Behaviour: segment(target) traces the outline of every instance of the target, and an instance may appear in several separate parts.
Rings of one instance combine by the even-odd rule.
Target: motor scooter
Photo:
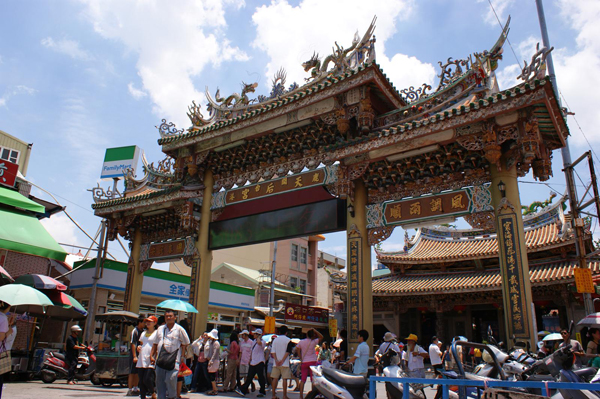
[[[383,369],[383,374],[385,377],[396,378],[408,378],[408,376],[399,365],[400,361],[400,354],[390,348],[382,357],[382,361],[384,364],[389,363],[389,365]],[[385,382],[386,392],[389,399],[403,399],[404,384],[397,382]],[[409,398],[414,399],[427,399],[423,388],[415,388],[413,384],[409,384]],[[450,399],[458,399],[458,395],[454,392],[450,391]]]
[[[52,351],[47,354],[40,371],[42,381],[45,383],[52,383],[59,378],[68,378],[69,366],[64,355],[57,352]],[[96,368],[96,357],[94,354],[94,350],[91,346],[87,346],[85,350],[79,352],[78,361],[75,372],[75,378],[78,380],[85,380],[90,379],[94,385],[98,385],[101,383],[94,376]]]
[[[361,375],[357,375],[339,370],[328,368],[324,368],[319,365],[310,367],[313,375],[312,389],[308,394],[305,399],[314,399],[318,397],[324,397],[328,399],[367,399],[367,390],[369,383],[368,377]]]

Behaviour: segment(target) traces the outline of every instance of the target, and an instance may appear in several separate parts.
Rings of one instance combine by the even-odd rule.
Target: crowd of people
[[[303,339],[291,339],[287,325],[280,326],[277,333],[263,337],[262,329],[233,331],[229,337],[229,344],[222,352],[218,329],[214,329],[204,333],[192,342],[186,329],[187,325],[185,320],[178,325],[174,311],[168,310],[159,318],[152,316],[140,319],[131,334],[131,364],[128,395],[164,399],[180,399],[185,372],[191,374],[190,392],[203,392],[209,395],[216,395],[220,392],[235,392],[243,397],[256,390],[255,377],[258,382],[258,398],[265,397],[268,388],[272,390],[272,398],[277,399],[278,380],[282,380],[282,399],[289,399],[288,392],[295,381],[295,391],[299,391],[299,398],[304,399],[304,390],[307,379],[312,377],[311,366],[319,364],[325,368],[337,368],[360,375],[368,375],[370,350],[368,344],[369,334],[365,329],[358,332],[358,345],[353,354],[348,352],[347,334],[345,330],[340,331],[336,342],[325,342],[322,334],[315,329],[309,329]],[[402,365],[409,377],[426,378],[425,360],[429,359],[434,372],[438,377],[444,369],[452,368],[456,362],[448,345],[445,349],[442,342],[434,335],[428,348],[418,345],[418,335],[412,333],[401,342],[392,332],[386,332],[374,356],[376,372],[381,373],[389,364],[391,356],[385,356],[391,349],[400,357]],[[600,364],[600,329],[592,328],[588,330],[589,341],[585,352],[578,341],[571,339],[569,331],[562,329],[562,342],[540,341],[538,357],[544,357],[567,345],[571,345],[578,365],[594,361]],[[76,365],[77,351],[84,348],[78,343],[79,326],[73,326],[71,335],[67,341],[67,359]],[[472,348],[468,351],[457,346],[458,361],[464,362],[481,360],[481,351]],[[218,372],[223,369],[222,390],[217,389]],[[74,383],[74,374],[70,372],[68,384]],[[458,335],[453,341],[467,339]]]
[[[311,366],[317,365],[354,370],[356,374],[367,374],[369,351],[366,341],[370,335],[364,329],[359,332],[359,345],[354,355],[347,359],[348,347],[346,330],[340,331],[338,341],[326,343],[322,334],[315,329],[308,330],[304,339],[291,339],[287,325],[280,326],[277,333],[264,338],[261,329],[234,331],[230,334],[228,346],[222,350],[218,330],[207,331],[191,342],[185,319],[178,325],[175,312],[167,309],[163,317],[150,316],[139,319],[130,336],[130,370],[127,396],[138,396],[143,399],[147,398],[170,399],[182,398],[184,376],[190,374],[189,393],[202,392],[208,395],[216,395],[220,392],[235,392],[242,396],[256,390],[255,379],[258,383],[258,398],[264,397],[269,389],[277,393],[279,380],[282,380],[282,399],[288,399],[288,390],[295,386],[294,390],[300,392],[300,399],[304,399],[304,387],[308,378],[312,378]],[[74,373],[78,351],[85,349],[77,338],[82,329],[75,324],[67,341],[67,358],[73,370],[69,375],[68,384],[75,384]],[[223,370],[222,389],[217,388],[218,372]]]

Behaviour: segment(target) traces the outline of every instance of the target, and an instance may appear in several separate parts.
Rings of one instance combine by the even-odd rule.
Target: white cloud
[[[270,5],[264,5],[258,8],[252,17],[257,33],[253,46],[266,52],[269,58],[266,75],[267,85],[278,69],[283,66],[287,70],[288,84],[295,81],[301,85],[308,75],[301,67],[302,62],[308,60],[315,50],[323,57],[331,53],[335,42],[344,47],[349,47],[356,31],[361,37],[367,29],[372,17],[377,14],[375,35],[376,40],[377,61],[398,87],[403,88],[411,85],[418,86],[425,82],[431,82],[435,75],[433,66],[403,54],[393,54],[389,57],[385,52],[385,42],[396,33],[396,25],[399,21],[409,19],[415,2],[408,0],[397,0],[382,2],[366,2],[361,0],[337,1],[304,0],[297,6],[293,6],[286,0],[273,0]]]
[[[97,32],[105,38],[117,40],[124,44],[127,50],[138,57],[137,68],[144,90],[155,104],[154,111],[157,115],[173,121],[179,126],[190,125],[185,113],[191,101],[202,102],[205,97],[194,86],[192,78],[200,74],[207,65],[218,65],[222,62],[234,60],[247,60],[247,55],[236,47],[232,47],[223,34],[226,27],[225,14],[226,5],[237,9],[245,4],[241,0],[207,0],[201,1],[191,0],[179,1],[176,8],[169,2],[156,1],[132,2],[97,0],[83,0],[87,7],[85,13]]]
[[[493,10],[491,6],[485,16],[485,20],[487,24],[494,25],[498,25],[498,19],[501,21],[502,25],[505,23],[507,16],[505,12],[513,3],[514,5],[515,0],[476,0],[480,3],[491,3],[493,7]]]
[[[145,91],[135,88],[133,82],[130,82],[128,85],[128,90],[131,95],[137,100],[147,96],[147,94]]]
[[[73,40],[67,39],[63,39],[56,41],[51,37],[48,37],[41,40],[41,44],[45,47],[53,50],[59,53],[65,54],[74,59],[78,60],[89,61],[95,59],[92,55],[86,51],[80,48],[79,42]]]
[[[71,220],[63,213],[53,215],[49,218],[42,219],[41,222],[44,227],[57,242],[74,245],[78,245],[77,236],[77,228]]]
[[[0,107],[6,107],[8,100],[12,97],[16,95],[22,94],[33,95],[37,92],[37,90],[24,85],[18,85],[8,89],[0,98]]]

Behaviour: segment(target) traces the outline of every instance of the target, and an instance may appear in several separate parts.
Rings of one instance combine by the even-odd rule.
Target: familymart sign
[[[133,169],[134,175],[137,166],[140,152],[140,148],[136,146],[125,146],[127,147],[110,148],[106,150],[103,166],[102,165],[101,179],[118,178],[122,178],[126,169]]]

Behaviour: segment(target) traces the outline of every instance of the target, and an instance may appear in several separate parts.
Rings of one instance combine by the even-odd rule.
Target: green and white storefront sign
[[[150,296],[163,299],[174,299],[189,300],[190,277],[153,269],[144,272],[142,295]],[[249,311],[254,310],[254,303],[255,293],[253,289],[217,282],[210,281],[209,305],[232,309]],[[102,288],[124,292],[127,275],[128,264],[105,259],[103,275],[98,282],[98,288]],[[95,260],[93,260],[71,274],[70,290],[92,287],[95,264]],[[75,262],[75,267],[85,262]]]
[[[107,149],[105,155],[103,166],[102,165],[101,179],[118,178],[122,178],[124,173],[128,169],[132,169],[135,175],[136,168],[138,163],[140,152],[140,148],[136,146],[124,146],[126,147],[111,148]]]

